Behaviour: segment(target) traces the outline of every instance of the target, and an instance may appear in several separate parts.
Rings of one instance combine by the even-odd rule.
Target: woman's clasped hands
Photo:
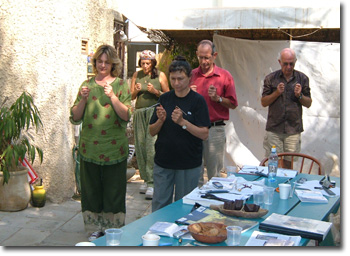
[[[155,94],[159,91],[155,89],[153,85],[154,84],[148,83],[147,86],[147,91],[153,94]]]
[[[116,96],[113,91],[113,89],[111,85],[109,84],[111,83],[106,82],[106,84],[104,86],[104,91],[105,95],[109,97],[110,98],[114,96]]]
[[[141,91],[142,88],[141,83],[135,83],[134,90],[138,92]]]
[[[90,91],[90,90],[87,86],[83,86],[80,92],[81,95],[83,99],[88,99]]]

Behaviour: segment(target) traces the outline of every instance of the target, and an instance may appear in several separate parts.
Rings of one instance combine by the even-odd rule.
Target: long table
[[[273,204],[269,206],[264,205],[264,208],[269,210],[268,214],[259,219],[251,219],[256,221],[261,222],[273,213],[326,221],[331,213],[337,211],[340,205],[340,196],[332,197],[328,197],[328,204],[322,204],[300,202],[296,195],[287,200],[280,200],[277,191],[274,194]],[[193,205],[183,204],[182,200],[179,200],[171,204],[142,218],[135,221],[121,228],[123,233],[120,246],[142,246],[142,237],[154,223],[158,221],[169,222],[173,222],[191,212]],[[190,240],[183,240],[180,245],[177,239],[161,236],[160,244],[179,246],[187,244]],[[254,230],[259,230],[258,226],[248,230],[242,234],[240,246],[244,246]],[[298,174],[291,182],[303,177],[307,178],[309,180],[321,180],[323,176],[303,174]],[[105,237],[101,237],[93,241],[97,246],[106,246]],[[331,231],[321,245],[331,245],[332,240]],[[279,183],[285,182],[288,179],[277,177],[276,182],[268,185],[277,187]],[[238,175],[243,177],[247,180],[253,180],[260,179],[263,178],[251,175]],[[302,238],[300,245],[305,247],[310,240]],[[340,179],[337,177],[331,177],[332,180],[336,181],[336,185],[340,188]],[[215,244],[209,244],[212,246],[227,246],[225,242]],[[246,202],[252,203],[252,199],[250,199]],[[189,243],[193,244],[194,240]]]

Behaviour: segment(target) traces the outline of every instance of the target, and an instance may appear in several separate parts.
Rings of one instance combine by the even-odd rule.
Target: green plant
[[[199,66],[199,62],[196,54],[197,48],[197,44],[189,42],[190,43],[184,44],[175,44],[171,52],[172,58],[177,57],[175,56],[180,55],[186,58],[192,68],[193,69],[198,67]]]
[[[23,92],[21,95],[9,108],[4,106],[5,101],[1,104],[0,115],[0,170],[3,174],[3,184],[8,183],[8,179],[10,178],[10,170],[14,170],[16,166],[20,165],[19,159],[24,159],[27,153],[29,160],[33,163],[37,153],[42,164],[43,158],[43,153],[40,148],[31,144],[27,137],[22,134],[23,130],[27,130],[32,126],[36,127],[36,133],[43,125],[41,120],[39,111],[35,105],[32,97],[29,93]]]

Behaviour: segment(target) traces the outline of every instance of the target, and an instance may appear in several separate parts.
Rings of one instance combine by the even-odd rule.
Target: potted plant
[[[0,188],[0,210],[16,211],[26,208],[30,198],[30,189],[27,177],[27,169],[23,170],[20,160],[28,156],[28,159],[33,163],[38,154],[41,164],[43,159],[43,153],[40,148],[32,144],[29,139],[22,133],[31,127],[35,127],[36,131],[43,126],[39,111],[35,105],[32,97],[29,93],[23,92],[17,100],[9,107],[4,106],[7,99],[0,105]],[[22,203],[22,206],[15,206],[14,209],[7,209],[8,207],[12,207],[13,201],[17,201],[15,196],[11,199],[12,193],[23,193],[27,194],[22,196],[26,202],[28,195],[27,189],[29,189],[29,197],[27,202]],[[13,186],[21,186],[20,181],[17,180],[21,173],[24,173],[25,179],[21,178],[19,179],[24,181],[23,190],[19,188],[13,188]]]

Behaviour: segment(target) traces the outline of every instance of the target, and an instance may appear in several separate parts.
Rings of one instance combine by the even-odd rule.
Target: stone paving
[[[35,208],[30,205],[24,210],[16,212],[0,212],[0,246],[72,246],[81,241],[87,241],[87,236],[84,230],[84,226],[81,211],[81,205],[79,200],[72,199],[59,204],[51,203],[47,201],[44,207],[40,208]],[[151,200],[146,200],[145,195],[139,193],[139,188],[142,182],[137,173],[127,182],[127,187],[126,206],[127,210],[126,219],[126,225],[142,217],[151,213]]]

